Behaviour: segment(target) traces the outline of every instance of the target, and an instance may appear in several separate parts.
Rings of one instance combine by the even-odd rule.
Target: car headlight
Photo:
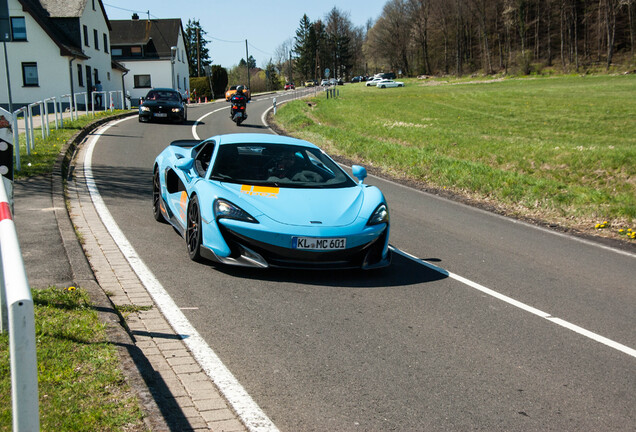
[[[384,223],[389,223],[389,215],[388,206],[383,203],[378,206],[373,213],[369,219],[367,225],[374,225]]]
[[[214,203],[214,213],[216,219],[226,218],[236,220],[253,223],[258,223],[258,221],[246,212],[239,207],[235,205],[228,201],[221,199],[217,199]]]
[[[150,108],[146,106],[141,106],[140,109],[140,111],[147,112],[145,111],[150,111]]]
[[[183,109],[178,107],[176,108],[172,108],[172,112],[176,113],[181,111]]]

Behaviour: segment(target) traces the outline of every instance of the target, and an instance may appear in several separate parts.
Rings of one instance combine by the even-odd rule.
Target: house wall
[[[18,0],[8,0],[10,17],[25,17],[27,41],[6,42],[13,109],[15,110],[22,106],[51,97],[70,93],[69,62],[72,58],[62,56],[59,47],[28,12],[23,11]],[[97,10],[93,10],[91,1],[87,1],[85,9],[79,20],[79,28],[81,33],[84,25],[88,26],[89,46],[84,45],[83,32],[80,36],[83,52],[91,58],[84,60],[74,60],[71,64],[74,93],[87,92],[86,66],[90,66],[92,76],[94,69],[98,70],[99,78],[105,91],[122,89],[121,72],[111,67],[110,46],[110,34],[99,4],[95,1]],[[0,43],[0,106],[7,108],[9,102],[4,60],[4,52]],[[22,67],[23,62],[37,63],[38,86],[24,86]],[[79,86],[77,64],[82,65],[83,85]],[[94,45],[93,29],[98,31],[98,50]],[[107,35],[109,52],[105,54],[103,36]]]
[[[8,0],[10,17],[25,17],[27,41],[6,42],[9,73],[13,105],[14,110],[22,106],[48,97],[59,96],[64,93],[68,93],[70,84],[68,74],[68,60],[60,55],[60,51],[58,47],[49,37],[46,33],[30,15],[22,10],[22,6],[15,0]],[[35,87],[23,86],[22,66],[24,62],[32,62],[37,64],[38,80],[39,85]],[[2,49],[0,73],[0,103],[4,108],[8,108],[8,91],[6,83],[6,77],[4,57],[4,53]]]
[[[145,97],[149,90],[154,87],[174,88],[184,95],[189,94],[190,85],[189,80],[189,67],[186,55],[185,42],[181,31],[178,37],[177,45],[179,53],[175,59],[174,68],[174,85],[172,81],[172,68],[170,59],[132,59],[120,60],[118,61],[130,71],[124,76],[126,90],[130,95],[132,106],[138,106],[140,97]],[[151,87],[134,87],[134,75],[151,75]]]
[[[104,91],[121,90],[121,80],[116,80],[111,67],[110,44],[110,34],[101,9],[97,1],[94,2],[95,6],[95,11],[92,6],[93,2],[88,0],[83,13],[80,19],[80,28],[83,53],[89,57],[89,59],[75,62],[83,65],[84,75],[84,79],[83,86],[78,87],[80,91],[84,92],[90,90],[87,86],[88,82],[86,75],[86,66],[90,66],[92,75],[94,76],[94,70],[98,70],[98,75]],[[84,24],[88,29],[88,34],[89,44],[87,47],[84,42],[83,29]],[[108,41],[108,53],[105,53],[103,35],[106,34]],[[77,70],[77,66],[74,66],[74,86],[78,84]],[[95,47],[94,36],[94,30],[97,30],[98,42],[97,48]],[[90,81],[94,87],[96,85],[92,76]]]

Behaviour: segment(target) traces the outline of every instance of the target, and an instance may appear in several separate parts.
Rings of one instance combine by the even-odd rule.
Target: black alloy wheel
[[[160,182],[159,173],[156,169],[153,176],[153,202],[152,200],[153,214],[155,221],[166,223],[166,221],[161,211],[160,202],[161,198],[160,191]]]
[[[202,257],[201,256],[200,251],[202,239],[201,226],[201,218],[199,205],[197,196],[193,196],[188,207],[187,216],[186,239],[186,243],[190,259],[194,261],[200,261]]]

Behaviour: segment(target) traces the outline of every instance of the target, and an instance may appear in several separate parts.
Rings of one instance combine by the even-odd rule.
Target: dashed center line
[[[427,267],[461,283],[497,299],[505,302],[511,305],[540,317],[560,326],[568,329],[595,341],[622,352],[632,357],[636,358],[636,350],[590,331],[562,319],[555,317],[550,314],[535,308],[477,283],[420,259],[393,246],[390,247],[392,251],[404,257]]]

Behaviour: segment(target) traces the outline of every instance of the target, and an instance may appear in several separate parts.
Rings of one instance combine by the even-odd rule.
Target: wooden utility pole
[[[196,27],[197,45],[197,77],[201,77],[201,71],[200,52],[200,28]]]

